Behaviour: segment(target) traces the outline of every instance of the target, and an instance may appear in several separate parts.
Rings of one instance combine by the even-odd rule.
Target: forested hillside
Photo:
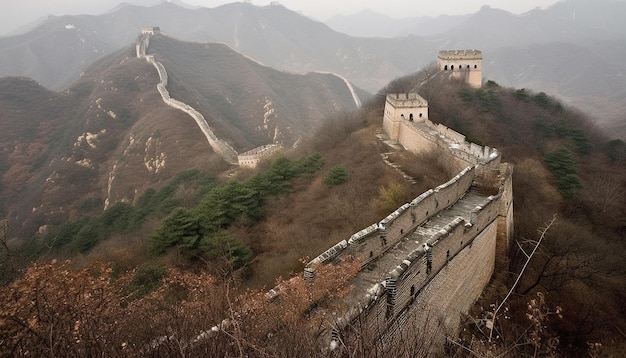
[[[20,242],[38,232],[42,234],[66,221],[97,214],[119,202],[135,203],[148,187],[160,188],[182,171],[196,169],[221,171],[228,167],[212,150],[193,119],[182,111],[167,106],[157,91],[158,73],[146,60],[135,58],[134,45],[98,61],[83,73],[82,77],[62,93],[51,92],[30,79],[9,77],[0,79],[0,129],[4,135],[0,139],[0,208],[10,221],[10,236]],[[290,147],[316,128],[325,117],[356,109],[357,105],[345,81],[335,75],[314,73],[303,75],[281,72],[259,64],[222,44],[187,43],[162,36],[153,40],[150,50],[165,64],[170,78],[168,89],[174,98],[191,104],[203,114],[219,137],[240,152],[262,145],[277,144]],[[357,93],[365,99],[366,93],[357,89]]]
[[[542,92],[505,88],[489,80],[482,89],[471,89],[458,84],[439,83],[422,89],[430,105],[430,118],[460,131],[476,142],[498,148],[503,155],[503,160],[514,164],[515,243],[510,254],[510,273],[496,273],[494,286],[486,292],[481,304],[483,311],[474,313],[484,319],[492,304],[499,304],[521,270],[541,230],[554,220],[509,300],[509,314],[517,325],[502,327],[508,332],[498,332],[502,344],[511,348],[528,332],[524,332],[532,322],[523,323],[527,305],[533,298],[538,307],[543,300],[545,330],[539,334],[544,340],[540,346],[547,352],[551,349],[563,356],[580,355],[596,342],[612,347],[611,355],[624,349],[624,309],[626,286],[626,267],[622,254],[626,248],[626,144],[620,139],[613,139],[599,130],[588,117]],[[514,356],[531,351],[519,350]]]
[[[463,329],[467,334],[450,346],[450,355],[464,356],[468,350],[515,357],[538,355],[580,356],[588,354],[618,355],[624,348],[624,300],[626,267],[623,260],[626,232],[626,143],[604,136],[586,117],[544,93],[505,88],[489,80],[482,89],[471,89],[461,83],[444,81],[427,70],[392,82],[359,111],[335,117],[297,147],[254,171],[219,172],[198,170],[181,174],[165,188],[146,190],[135,204],[120,204],[101,215],[87,216],[58,226],[56,233],[33,237],[28,247],[3,252],[3,268],[13,264],[15,281],[2,287],[1,332],[12,339],[0,349],[8,355],[58,354],[62,346],[67,354],[85,355],[102,351],[115,355],[201,355],[302,356],[318,350],[314,337],[307,335],[307,327],[316,323],[308,314],[311,307],[346,291],[341,284],[351,273],[351,264],[320,274],[322,286],[308,287],[298,277],[285,283],[288,296],[269,306],[262,295],[276,277],[302,271],[301,257],[313,256],[382,217],[425,190],[446,181],[450,174],[435,152],[417,156],[401,151],[390,156],[418,184],[410,184],[395,170],[384,164],[380,155],[390,151],[376,136],[381,126],[385,94],[410,91],[427,77],[431,79],[418,89],[430,104],[430,118],[457,130],[476,143],[498,148],[506,161],[514,164],[515,234],[509,258],[509,271],[497,272]],[[484,324],[491,310],[502,301],[512,286],[515,290],[506,303],[506,315],[495,323],[496,332],[489,343]],[[553,221],[518,284],[513,285],[530,249],[544,228]],[[24,274],[17,270],[23,252],[40,255],[40,264],[32,265]],[[353,348],[357,357],[377,354],[374,341]],[[204,333],[226,318],[236,322],[215,334]],[[55,257],[72,259],[71,264],[47,263]],[[93,229],[98,240],[80,245]],[[97,289],[104,293],[101,299],[82,293]],[[62,238],[67,243],[59,248],[53,244]],[[91,266],[96,261],[109,262],[104,266]],[[67,292],[67,299],[53,292]],[[410,346],[397,354],[410,353]],[[246,287],[263,289],[245,292]]]

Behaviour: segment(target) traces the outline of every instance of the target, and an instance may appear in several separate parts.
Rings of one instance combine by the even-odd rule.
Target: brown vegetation
[[[322,267],[316,272],[320,279],[313,283],[306,283],[301,276],[280,283],[280,295],[270,299],[261,291],[250,291],[240,295],[233,294],[230,281],[220,282],[205,274],[194,274],[171,270],[156,278],[157,288],[142,297],[136,298],[134,293],[149,283],[149,276],[137,281],[139,270],[116,278],[110,265],[95,264],[78,271],[71,270],[69,261],[61,264],[53,263],[32,265],[20,279],[0,289],[0,355],[17,357],[30,356],[150,356],[161,357],[184,356],[302,356],[319,349],[314,332],[321,318],[309,315],[312,306],[328,303],[332,298],[341,296],[348,288],[343,285],[359,267],[358,262],[346,262],[336,267]]]
[[[254,249],[256,257],[250,268],[252,274],[245,284],[258,287],[271,285],[275,277],[302,270],[301,258],[306,257],[312,258],[338,242],[348,238],[354,233],[376,222],[397,208],[383,205],[384,199],[378,194],[381,189],[393,187],[402,188],[394,201],[404,204],[423,192],[448,180],[450,176],[442,168],[435,166],[427,174],[425,169],[420,170],[427,177],[415,184],[410,184],[396,171],[382,162],[381,153],[389,150],[375,138],[375,134],[380,125],[381,107],[371,111],[365,110],[328,119],[316,134],[301,144],[293,155],[302,153],[319,152],[326,161],[320,175],[309,181],[298,182],[292,192],[269,200],[265,207],[266,211],[265,219],[257,225],[247,228],[239,227],[236,235]],[[328,170],[338,164],[346,168],[350,178],[340,185],[329,187],[322,183],[323,176]],[[416,156],[407,154],[406,161],[415,161],[415,167],[427,168],[434,161],[431,156]]]
[[[465,134],[469,140],[498,148],[506,161],[514,164],[515,234],[509,261],[511,272],[498,272],[471,316],[483,324],[493,305],[499,305],[528,258],[524,253],[537,238],[537,230],[556,214],[556,219],[504,307],[506,319],[499,321],[499,334],[490,341],[482,335],[480,325],[468,320],[463,340],[454,342],[454,354],[465,355],[468,349],[489,354],[530,355],[534,352],[550,355],[616,354],[624,345],[624,316],[625,269],[623,260],[626,232],[626,163],[619,144],[613,145],[579,113],[570,111],[545,94],[501,88],[491,81],[478,91],[460,83],[439,81],[426,71],[392,83],[360,111],[329,118],[314,134],[285,156],[294,158],[317,151],[326,163],[318,173],[295,179],[290,190],[268,198],[264,203],[262,220],[252,223],[240,219],[227,228],[230,235],[254,249],[254,259],[232,276],[225,275],[218,280],[202,273],[216,268],[209,262],[184,263],[174,250],[164,257],[150,261],[194,269],[196,273],[172,271],[155,292],[130,301],[128,287],[133,275],[121,273],[142,263],[148,239],[158,226],[158,221],[176,206],[191,207],[203,193],[202,183],[194,182],[177,187],[172,205],[155,214],[136,231],[115,234],[88,253],[77,255],[78,266],[90,267],[74,273],[67,264],[35,264],[20,278],[2,290],[1,336],[18,337],[0,349],[12,355],[40,354],[55,355],[61,346],[68,347],[67,355],[91,355],[95,352],[107,352],[111,355],[200,355],[298,356],[319,348],[310,333],[309,307],[323,304],[321,297],[341,295],[339,291],[330,291],[347,273],[329,268],[327,286],[312,292],[299,277],[282,283],[283,291],[291,294],[279,297],[274,306],[265,306],[263,290],[236,295],[245,288],[272,287],[276,277],[302,271],[301,257],[312,257],[378,220],[395,206],[448,179],[450,175],[435,153],[414,156],[403,152],[390,158],[418,182],[411,186],[398,172],[381,161],[381,153],[388,151],[375,137],[381,121],[385,92],[407,92],[426,78],[431,78],[423,92],[431,106],[430,118]],[[574,158],[565,166],[582,186],[570,197],[564,196],[559,179],[546,163],[545,156],[563,149]],[[323,184],[323,177],[335,166],[342,166],[348,174],[347,181],[331,186]],[[356,355],[376,354],[377,347],[364,343]],[[113,261],[117,266],[88,265],[95,258]],[[254,174],[251,170],[228,174],[241,180]],[[208,333],[211,327],[226,319],[216,335]],[[121,252],[114,247],[130,243],[132,249]],[[64,302],[59,292],[69,292]]]
[[[615,317],[624,317],[623,305],[626,279],[626,268],[620,253],[625,249],[626,218],[626,160],[611,160],[611,153],[605,150],[608,138],[595,127],[589,118],[574,110],[564,108],[561,103],[543,93],[502,88],[489,81],[481,90],[471,90],[454,83],[445,84],[431,93],[431,119],[448,125],[465,134],[470,139],[499,149],[503,154],[503,160],[514,164],[515,238],[517,243],[512,249],[510,261],[511,275],[498,275],[495,284],[508,284],[525,258],[519,249],[525,248],[537,238],[536,231],[555,214],[556,221],[515,292],[516,296],[510,308],[522,306],[537,293],[544,294],[547,306],[562,306],[562,319],[544,323],[559,340],[558,354],[578,355],[589,349],[588,342],[604,342],[603,352],[613,354],[624,337],[614,332],[626,329]],[[567,191],[563,178],[551,173],[546,162],[547,155],[562,148],[574,154],[571,172],[578,176],[579,190]],[[502,298],[497,294],[493,296],[486,295],[481,304],[484,308]]]

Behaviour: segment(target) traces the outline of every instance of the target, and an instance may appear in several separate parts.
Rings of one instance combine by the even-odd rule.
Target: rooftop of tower
[[[482,60],[482,52],[478,50],[445,50],[438,53],[438,58],[445,60],[471,59],[478,60],[476,59]]]

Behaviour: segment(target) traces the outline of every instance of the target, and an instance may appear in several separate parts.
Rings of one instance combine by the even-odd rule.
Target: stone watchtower
[[[451,50],[447,51],[439,51],[437,62],[439,70],[450,74],[451,77],[461,79],[465,81],[471,86],[475,88],[480,88],[482,85],[482,52],[478,50]]]
[[[161,33],[160,27],[142,27],[141,29],[141,33],[143,34],[156,35],[160,35]]]
[[[387,94],[383,122],[383,129],[392,140],[399,140],[400,132],[400,127],[404,121],[417,122],[423,121],[428,119],[428,102],[417,93],[402,93],[398,94]]]

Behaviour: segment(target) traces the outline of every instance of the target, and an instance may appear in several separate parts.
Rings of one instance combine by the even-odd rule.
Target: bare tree
[[[526,252],[518,242],[518,245],[520,249],[527,258],[515,281],[505,297],[500,304],[496,306],[493,312],[491,320],[487,322],[487,326],[489,329],[489,342],[491,342],[493,337],[493,333],[496,321],[499,313],[511,295],[515,290],[528,266],[531,260],[539,248],[546,234],[550,228],[554,223],[556,219],[554,216],[551,221],[543,228],[540,231],[540,235],[539,239],[533,242],[534,246],[530,252]]]

